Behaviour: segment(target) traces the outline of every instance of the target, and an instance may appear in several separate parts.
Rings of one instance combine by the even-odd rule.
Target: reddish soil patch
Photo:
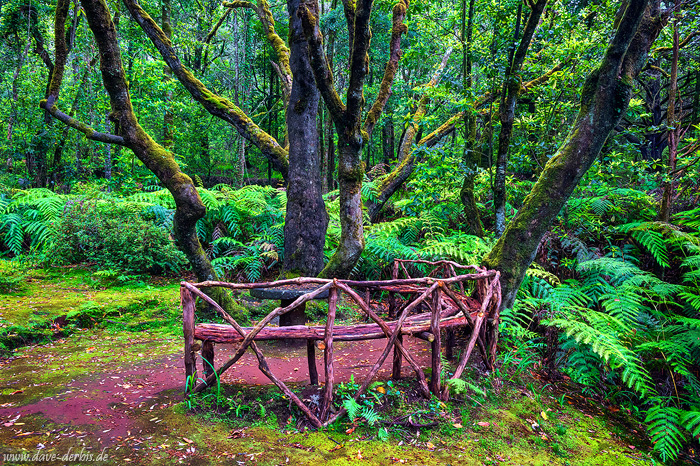
[[[334,371],[336,383],[348,381],[353,374],[356,381],[361,381],[377,361],[386,345],[385,339],[351,342],[334,342]],[[259,342],[258,346],[265,357],[273,373],[284,383],[309,383],[305,344],[301,347],[291,347],[280,341]],[[258,368],[257,358],[249,350],[239,361],[222,376],[222,381],[226,383],[261,384],[270,384],[269,380]],[[430,367],[430,343],[414,338],[405,338],[404,344],[421,367]],[[237,348],[233,345],[216,345],[216,367],[218,367],[231,357]],[[387,379],[391,376],[392,360],[392,350],[378,372],[375,379]],[[325,382],[323,351],[316,350],[316,364],[320,383]],[[409,377],[415,374],[405,360],[402,366],[402,376]]]
[[[24,406],[0,409],[0,423],[15,418],[18,414],[22,417],[40,413],[49,421],[64,426],[80,426],[94,435],[94,439],[104,446],[109,446],[127,436],[138,432],[151,430],[154,426],[143,415],[151,412],[156,418],[159,410],[181,401],[181,391],[184,385],[184,372],[182,356],[178,353],[163,358],[129,366],[116,367],[113,372],[96,374],[66,383],[65,390],[55,395]],[[357,342],[339,342],[335,344],[335,376],[337,382],[348,381],[353,374],[356,381],[361,381],[378,359],[386,344],[386,339]],[[308,370],[306,360],[306,347],[291,347],[281,342],[260,342],[259,346],[274,373],[285,383],[308,384]],[[253,385],[271,383],[258,368],[255,356],[249,351],[221,378],[225,383]],[[424,341],[407,337],[404,342],[419,364],[424,367],[429,366],[430,354],[430,344]],[[236,351],[233,345],[216,345],[216,364],[222,364]],[[391,352],[377,375],[376,379],[388,379],[391,374]],[[317,351],[316,359],[320,382],[324,380],[323,351]],[[402,376],[413,376],[411,368],[404,362]],[[2,370],[12,371],[11,363]],[[201,370],[201,359],[197,365]]]

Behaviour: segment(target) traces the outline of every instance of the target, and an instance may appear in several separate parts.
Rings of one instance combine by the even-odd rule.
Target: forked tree
[[[566,139],[557,152],[548,162],[536,183],[516,215],[510,222],[494,247],[484,259],[482,265],[501,271],[501,284],[503,288],[503,307],[511,307],[526,271],[533,260],[542,239],[582,177],[595,161],[609,135],[625,113],[633,93],[635,78],[645,64],[650,48],[677,6],[663,9],[659,0],[629,0],[623,6],[614,37],[610,43],[600,64],[591,72],[582,88],[579,112]]]

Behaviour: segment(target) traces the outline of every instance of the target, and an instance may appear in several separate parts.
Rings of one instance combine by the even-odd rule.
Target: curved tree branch
[[[77,130],[84,134],[87,139],[105,143],[126,146],[126,144],[123,137],[96,131],[91,127],[79,121],[67,114],[59,110],[56,104],[49,107],[46,99],[40,102],[40,107],[49,112],[51,116],[60,121],[68,126]]]
[[[307,41],[309,45],[309,55],[317,86],[334,122],[338,128],[343,128],[346,121],[346,108],[341,99],[334,86],[332,71],[323,47],[323,37],[319,27],[317,17],[315,16],[318,12],[314,5],[303,2],[300,7],[297,13],[301,19]]]
[[[189,92],[193,98],[197,101],[211,114],[229,123],[237,129],[241,135],[257,146],[261,151],[271,162],[274,167],[286,179],[288,171],[288,153],[276,140],[264,131],[236,105],[228,100],[215,94],[200,81],[181,63],[176,54],[171,42],[147,12],[133,0],[124,0],[124,3],[132,16],[159,51],[161,55],[180,82]]]

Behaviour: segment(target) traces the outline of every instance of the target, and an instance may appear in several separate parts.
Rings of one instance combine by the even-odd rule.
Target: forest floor
[[[619,410],[573,394],[560,392],[536,377],[501,384],[498,396],[478,404],[456,400],[445,405],[431,405],[440,421],[438,427],[417,429],[388,427],[389,440],[378,441],[378,427],[342,421],[324,431],[305,430],[302,422],[295,422],[275,388],[266,385],[267,379],[259,372],[252,356],[246,355],[222,384],[226,406],[206,405],[201,397],[194,407],[183,402],[182,340],[178,317],[178,283],[168,280],[120,287],[101,287],[90,272],[77,269],[23,271],[28,285],[0,296],[0,341],[8,347],[19,346],[0,358],[0,464],[24,464],[39,460],[47,464],[88,464],[102,459],[104,464],[328,464],[577,465],[630,465],[661,464],[649,454],[650,444],[640,433],[644,429]],[[294,349],[268,344],[263,349],[275,374],[303,389],[307,369],[304,348]],[[339,347],[339,379],[347,383],[362,376],[383,346],[383,339],[367,344],[349,344]],[[427,366],[428,354],[425,342],[414,340],[411,345]],[[217,346],[217,358],[225,358],[233,349]],[[388,378],[389,366],[380,378]],[[88,323],[89,329],[76,328]],[[411,386],[408,378],[402,387]]]

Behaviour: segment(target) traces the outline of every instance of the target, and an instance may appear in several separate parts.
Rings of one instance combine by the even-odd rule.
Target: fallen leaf
[[[427,442],[426,445],[430,450],[435,449],[435,445],[433,443],[429,442]]]
[[[459,423],[454,423],[453,425],[454,427],[460,429],[464,427]]]
[[[548,416],[547,415],[543,410],[540,414],[543,419],[546,420],[548,419]]]
[[[193,441],[187,438],[183,437],[182,439],[189,444],[192,444],[193,442]]]
[[[386,393],[386,389],[382,386],[378,386],[376,389],[377,392],[384,394]]]
[[[352,434],[355,430],[355,426],[352,427],[348,429],[347,429],[345,433],[349,435],[350,434]]]
[[[16,390],[10,393],[10,395],[14,395],[23,393],[24,390],[22,389],[18,390]]]
[[[481,422],[476,423],[480,426],[484,427],[488,427],[490,424],[489,422],[479,421]]]

